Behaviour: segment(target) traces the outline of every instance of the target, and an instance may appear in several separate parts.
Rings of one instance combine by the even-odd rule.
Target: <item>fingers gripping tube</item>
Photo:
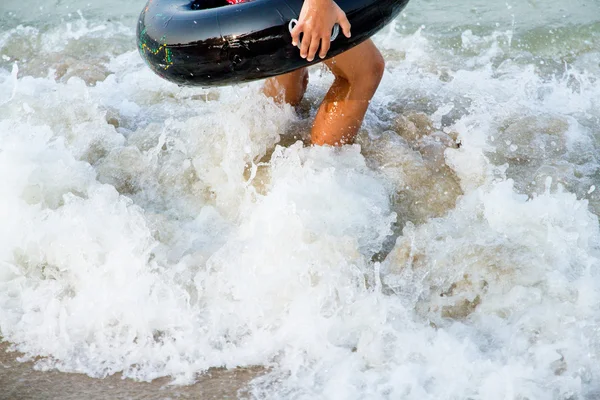
[[[332,32],[330,39],[332,42],[337,38],[339,34],[340,28],[339,24],[336,23],[333,27]],[[292,19],[289,23],[288,27],[290,34],[294,28],[298,23],[298,19]],[[296,47],[300,48],[301,46],[301,40],[299,40]]]

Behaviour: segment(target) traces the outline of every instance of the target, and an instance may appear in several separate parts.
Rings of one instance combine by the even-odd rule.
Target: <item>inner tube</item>
[[[303,5],[303,0],[255,0],[244,3],[213,8],[203,9],[203,0],[150,0],[141,13],[137,28],[137,39],[139,52],[150,68],[161,77],[182,86],[199,86],[203,87],[220,86],[253,81],[286,73],[323,61],[317,56],[311,63],[301,57],[299,49],[291,44],[290,22],[297,19]],[[351,24],[352,37],[348,39],[341,33],[333,40],[326,58],[331,58],[365,41],[394,19],[404,8],[410,0],[337,0],[337,4],[344,10]]]

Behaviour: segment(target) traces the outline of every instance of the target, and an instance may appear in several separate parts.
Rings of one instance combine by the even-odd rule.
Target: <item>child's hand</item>
[[[306,58],[309,62],[313,60],[320,46],[319,57],[325,58],[330,47],[330,43],[331,33],[334,25],[338,23],[346,37],[350,38],[350,24],[344,12],[333,0],[305,0],[299,18],[298,23],[291,32],[292,39],[292,43],[295,47],[300,41],[300,34],[303,34],[300,51],[301,57]]]

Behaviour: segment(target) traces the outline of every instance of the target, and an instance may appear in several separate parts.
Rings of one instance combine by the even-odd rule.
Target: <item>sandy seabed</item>
[[[264,368],[240,369],[212,369],[207,373],[199,378],[195,385],[185,386],[169,386],[170,378],[164,378],[148,383],[124,379],[118,374],[101,379],[94,379],[82,374],[66,373],[55,371],[44,372],[35,370],[33,362],[21,362],[17,361],[19,354],[14,352],[8,352],[9,344],[4,342],[0,346],[0,400],[76,400],[83,399],[87,400],[122,399],[132,400],[141,399],[148,400],[187,399],[234,399],[243,394],[244,388],[250,380],[264,372]]]

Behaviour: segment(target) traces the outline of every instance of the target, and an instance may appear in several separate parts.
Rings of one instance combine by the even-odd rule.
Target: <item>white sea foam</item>
[[[168,375],[184,385],[209,368],[260,365],[272,368],[252,383],[245,395],[256,398],[551,399],[594,398],[600,391],[598,312],[600,252],[598,173],[599,127],[597,71],[590,61],[598,52],[588,46],[568,65],[531,62],[540,55],[517,48],[528,38],[503,28],[483,33],[472,27],[455,33],[453,45],[444,47],[444,36],[403,19],[375,40],[390,60],[382,85],[373,102],[357,144],[339,149],[305,147],[292,136],[305,137],[309,123],[288,107],[278,107],[259,93],[260,84],[208,90],[179,88],[154,76],[128,44],[134,32],[116,22],[96,22],[82,17],[44,29],[22,26],[0,33],[0,52],[11,59],[0,67],[0,325],[2,336],[30,357],[43,356],[36,366],[100,377],[121,371],[140,381]],[[303,113],[312,114],[332,78],[315,67]],[[44,63],[36,54],[39,42],[44,44],[67,63]],[[102,55],[82,50],[91,42],[93,49],[106,47]],[[21,45],[27,55],[25,63],[13,50]],[[16,58],[20,70],[10,72]]]

